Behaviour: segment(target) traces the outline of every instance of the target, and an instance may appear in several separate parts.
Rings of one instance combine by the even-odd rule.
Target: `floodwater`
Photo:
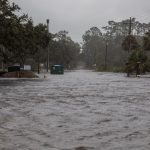
[[[124,74],[106,73],[100,73],[83,70],[77,70],[79,71],[67,72],[63,75],[48,75],[46,79],[0,79],[0,150],[149,150],[150,148],[150,78],[127,78]]]

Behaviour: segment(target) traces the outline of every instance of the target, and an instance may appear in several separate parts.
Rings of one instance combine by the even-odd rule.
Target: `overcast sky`
[[[33,19],[36,24],[39,23],[45,23],[47,18],[50,19],[50,32],[55,33],[61,30],[67,30],[74,41],[81,42],[82,40],[82,36],[86,30],[93,26],[96,26],[100,28],[106,25],[109,20],[120,21],[123,19],[127,19],[130,17],[134,17],[138,20],[142,22],[150,22],[150,0],[12,0],[22,8],[22,12],[26,13],[33,18]]]

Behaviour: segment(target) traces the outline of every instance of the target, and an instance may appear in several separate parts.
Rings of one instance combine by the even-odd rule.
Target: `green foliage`
[[[53,41],[51,41],[50,51],[50,55],[51,63],[54,64],[63,64],[67,69],[75,67],[78,60],[79,55],[80,51],[80,45],[71,40],[72,39],[68,36],[68,32],[66,31],[62,31],[58,32],[55,36],[55,40]]]
[[[136,50],[132,52],[129,58],[126,68],[126,72],[129,73],[134,73],[138,74],[145,73],[147,70],[147,66],[148,58],[143,50]]]
[[[146,33],[143,39],[143,46],[145,50],[150,50],[150,31]]]
[[[136,39],[133,35],[129,35],[126,37],[125,38],[123,41],[122,46],[125,51],[129,51],[138,49],[139,47],[138,43]]]
[[[73,42],[69,36],[67,36],[68,32],[66,31],[61,31],[57,34],[55,36],[49,33],[48,32],[47,26],[41,23],[35,26],[34,25],[33,20],[26,15],[25,14],[21,15],[16,15],[17,13],[16,12],[20,10],[19,6],[14,3],[11,3],[7,0],[0,0],[0,58],[1,58],[3,62],[8,64],[16,62],[22,64],[23,66],[26,61],[31,60],[38,64],[38,68],[40,63],[45,63],[47,60],[47,53],[48,55],[47,49],[49,45],[50,53],[50,60],[51,64],[56,63],[61,63],[65,65],[66,66],[74,65],[75,67],[75,60],[76,62],[80,51],[80,47],[78,43]],[[57,39],[56,41],[51,39],[55,37]]]
[[[0,55],[3,58],[4,62],[10,62],[21,61],[21,57],[19,57],[25,54],[23,54],[24,52],[22,48],[24,42],[25,44],[23,37],[24,39],[23,30],[23,23],[28,19],[27,15],[17,16],[15,13],[15,12],[20,10],[19,6],[14,3],[10,4],[8,0],[1,0],[0,3],[1,4],[0,11],[0,18],[2,19],[0,23],[0,43],[3,47],[3,51],[1,48]]]
[[[61,31],[54,35],[48,33],[46,25],[41,23],[35,26],[32,19],[25,14],[17,15],[20,10],[19,6],[14,3],[10,3],[9,0],[0,0],[0,59],[5,63],[18,63],[23,64],[30,59],[36,63],[45,63],[47,59],[47,48],[49,45],[50,55],[50,63],[53,64],[57,63],[62,64],[66,67],[73,67],[77,65],[78,58],[81,58],[80,49],[80,45],[72,40],[68,35],[68,31]],[[118,68],[122,67],[127,59],[127,53],[121,50],[123,49],[127,51],[132,50],[138,50],[140,44],[138,44],[137,39],[144,34],[147,33],[145,36],[143,41],[145,50],[150,50],[150,32],[147,31],[150,27],[150,23],[147,24],[138,22],[133,17],[132,21],[133,25],[132,28],[136,37],[132,36],[128,36],[129,26],[128,24],[129,20],[122,20],[121,22],[109,21],[107,26],[102,28],[103,34],[98,27],[93,27],[86,31],[83,36],[82,59],[83,57],[87,67],[97,66],[97,68],[104,68],[107,59],[108,68]],[[136,66],[139,61],[141,66],[147,66],[147,58],[145,58],[143,52],[137,51],[133,52],[129,59],[129,64],[135,64],[130,66]]]
[[[149,50],[150,46],[150,39],[147,33],[145,37],[143,42],[142,39],[144,34],[148,32],[148,31],[150,27],[150,23],[142,23],[138,21],[137,22],[135,18],[132,18],[131,22],[132,22],[131,32],[130,34],[132,35],[129,35],[129,28],[130,19],[123,20],[119,22],[113,21],[108,21],[108,25],[101,28],[103,29],[101,30],[96,27],[91,28],[84,33],[83,38],[83,48],[84,60],[88,68],[96,64],[97,68],[104,68],[105,62],[106,60],[107,67],[110,68],[124,68],[124,65],[126,61],[127,63],[129,53],[130,53],[135,50],[139,50],[143,48],[142,47],[143,43],[144,43],[144,49],[145,49]],[[108,44],[107,48],[106,47],[106,44]],[[106,53],[106,49],[107,49],[107,55]],[[134,36],[131,34],[134,33]]]
[[[138,62],[145,63],[147,61],[147,57],[144,51],[142,50],[136,50],[132,52],[129,58],[129,62]]]
[[[83,36],[83,43],[84,41],[83,47],[83,51],[86,64],[86,66],[90,68],[95,64],[97,64],[100,54],[99,51],[103,48],[104,44],[103,43],[102,34],[100,30],[100,29],[97,28],[97,27],[93,27],[91,28],[85,32],[85,34]]]

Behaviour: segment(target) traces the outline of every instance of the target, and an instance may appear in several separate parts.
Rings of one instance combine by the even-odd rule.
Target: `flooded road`
[[[150,78],[126,78],[124,74],[102,73],[98,73],[90,71],[80,70],[81,71],[68,72],[63,75],[48,75],[48,79],[0,79],[0,150],[149,150],[150,148]]]

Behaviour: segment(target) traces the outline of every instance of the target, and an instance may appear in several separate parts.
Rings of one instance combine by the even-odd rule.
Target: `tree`
[[[143,50],[134,50],[129,57],[129,58],[126,68],[126,72],[128,73],[128,77],[130,73],[134,73],[135,71],[136,75],[136,76],[142,73],[145,73],[147,70],[147,64],[148,58]]]
[[[40,24],[34,27],[32,18],[28,18],[28,15],[22,14],[24,15],[16,15],[16,11],[20,10],[19,6],[14,3],[11,3],[7,0],[0,0],[0,44],[2,48],[0,48],[0,55],[5,63],[14,63],[16,62],[20,64],[20,65],[24,65],[27,59],[31,58],[37,61],[37,55],[43,57],[38,53],[44,54],[46,53],[40,53],[41,49],[46,49],[48,42],[50,38],[47,33],[47,29],[46,25]]]
[[[103,52],[103,45],[104,47],[103,41],[102,34],[99,28],[95,27],[93,27],[91,28],[85,32],[86,33],[82,36],[83,38],[83,51],[85,58],[86,65],[87,67],[91,67],[95,64],[99,64],[98,63],[100,59],[99,57],[100,57],[101,54],[102,56],[101,51],[103,54],[102,50]]]
[[[148,68],[149,64],[148,66],[148,57],[146,55],[145,51],[143,51],[146,50],[149,50],[150,48],[150,36],[149,32],[147,32],[144,37],[143,40],[143,46],[145,50],[141,50],[139,50],[137,46],[138,45],[136,41],[136,39],[134,43],[135,43],[135,47],[133,47],[133,49],[134,51],[130,54],[126,68],[126,70],[128,74],[129,77],[129,73],[136,72],[136,76],[137,75],[141,73],[143,73],[150,70]]]
[[[72,68],[76,67],[77,61],[78,61],[78,57],[80,52],[80,48],[79,44],[74,42],[75,41],[72,41],[71,37],[68,36],[68,32],[64,30],[65,31],[60,31],[55,35],[54,40],[51,41],[50,52],[50,59],[52,64],[63,64],[64,66],[64,67],[68,68]]]
[[[143,46],[145,50],[150,50],[150,31],[146,33],[143,39]]]
[[[33,58],[38,65],[37,64],[38,68],[38,73],[40,73],[40,63],[44,63],[43,64],[46,62],[47,56],[47,48],[49,43],[51,39],[51,33],[50,35],[47,31],[47,26],[43,24],[38,24],[38,25],[34,27],[34,51],[31,51],[31,56],[32,54]]]
[[[22,25],[21,23],[25,21],[27,19],[27,15],[24,15],[20,16],[20,17],[15,14],[15,12],[20,10],[19,6],[14,3],[10,4],[8,0],[0,0],[0,20],[1,18],[0,25],[0,44],[4,47],[3,50],[0,51],[0,54],[3,58],[4,62],[15,62],[13,61],[17,60],[18,54],[19,54],[18,51],[21,41],[20,43],[21,36],[20,38],[21,33]]]
[[[122,44],[122,46],[124,50],[130,52],[131,50],[135,50],[139,48],[138,42],[137,42],[136,38],[132,35],[128,35],[124,40]]]

